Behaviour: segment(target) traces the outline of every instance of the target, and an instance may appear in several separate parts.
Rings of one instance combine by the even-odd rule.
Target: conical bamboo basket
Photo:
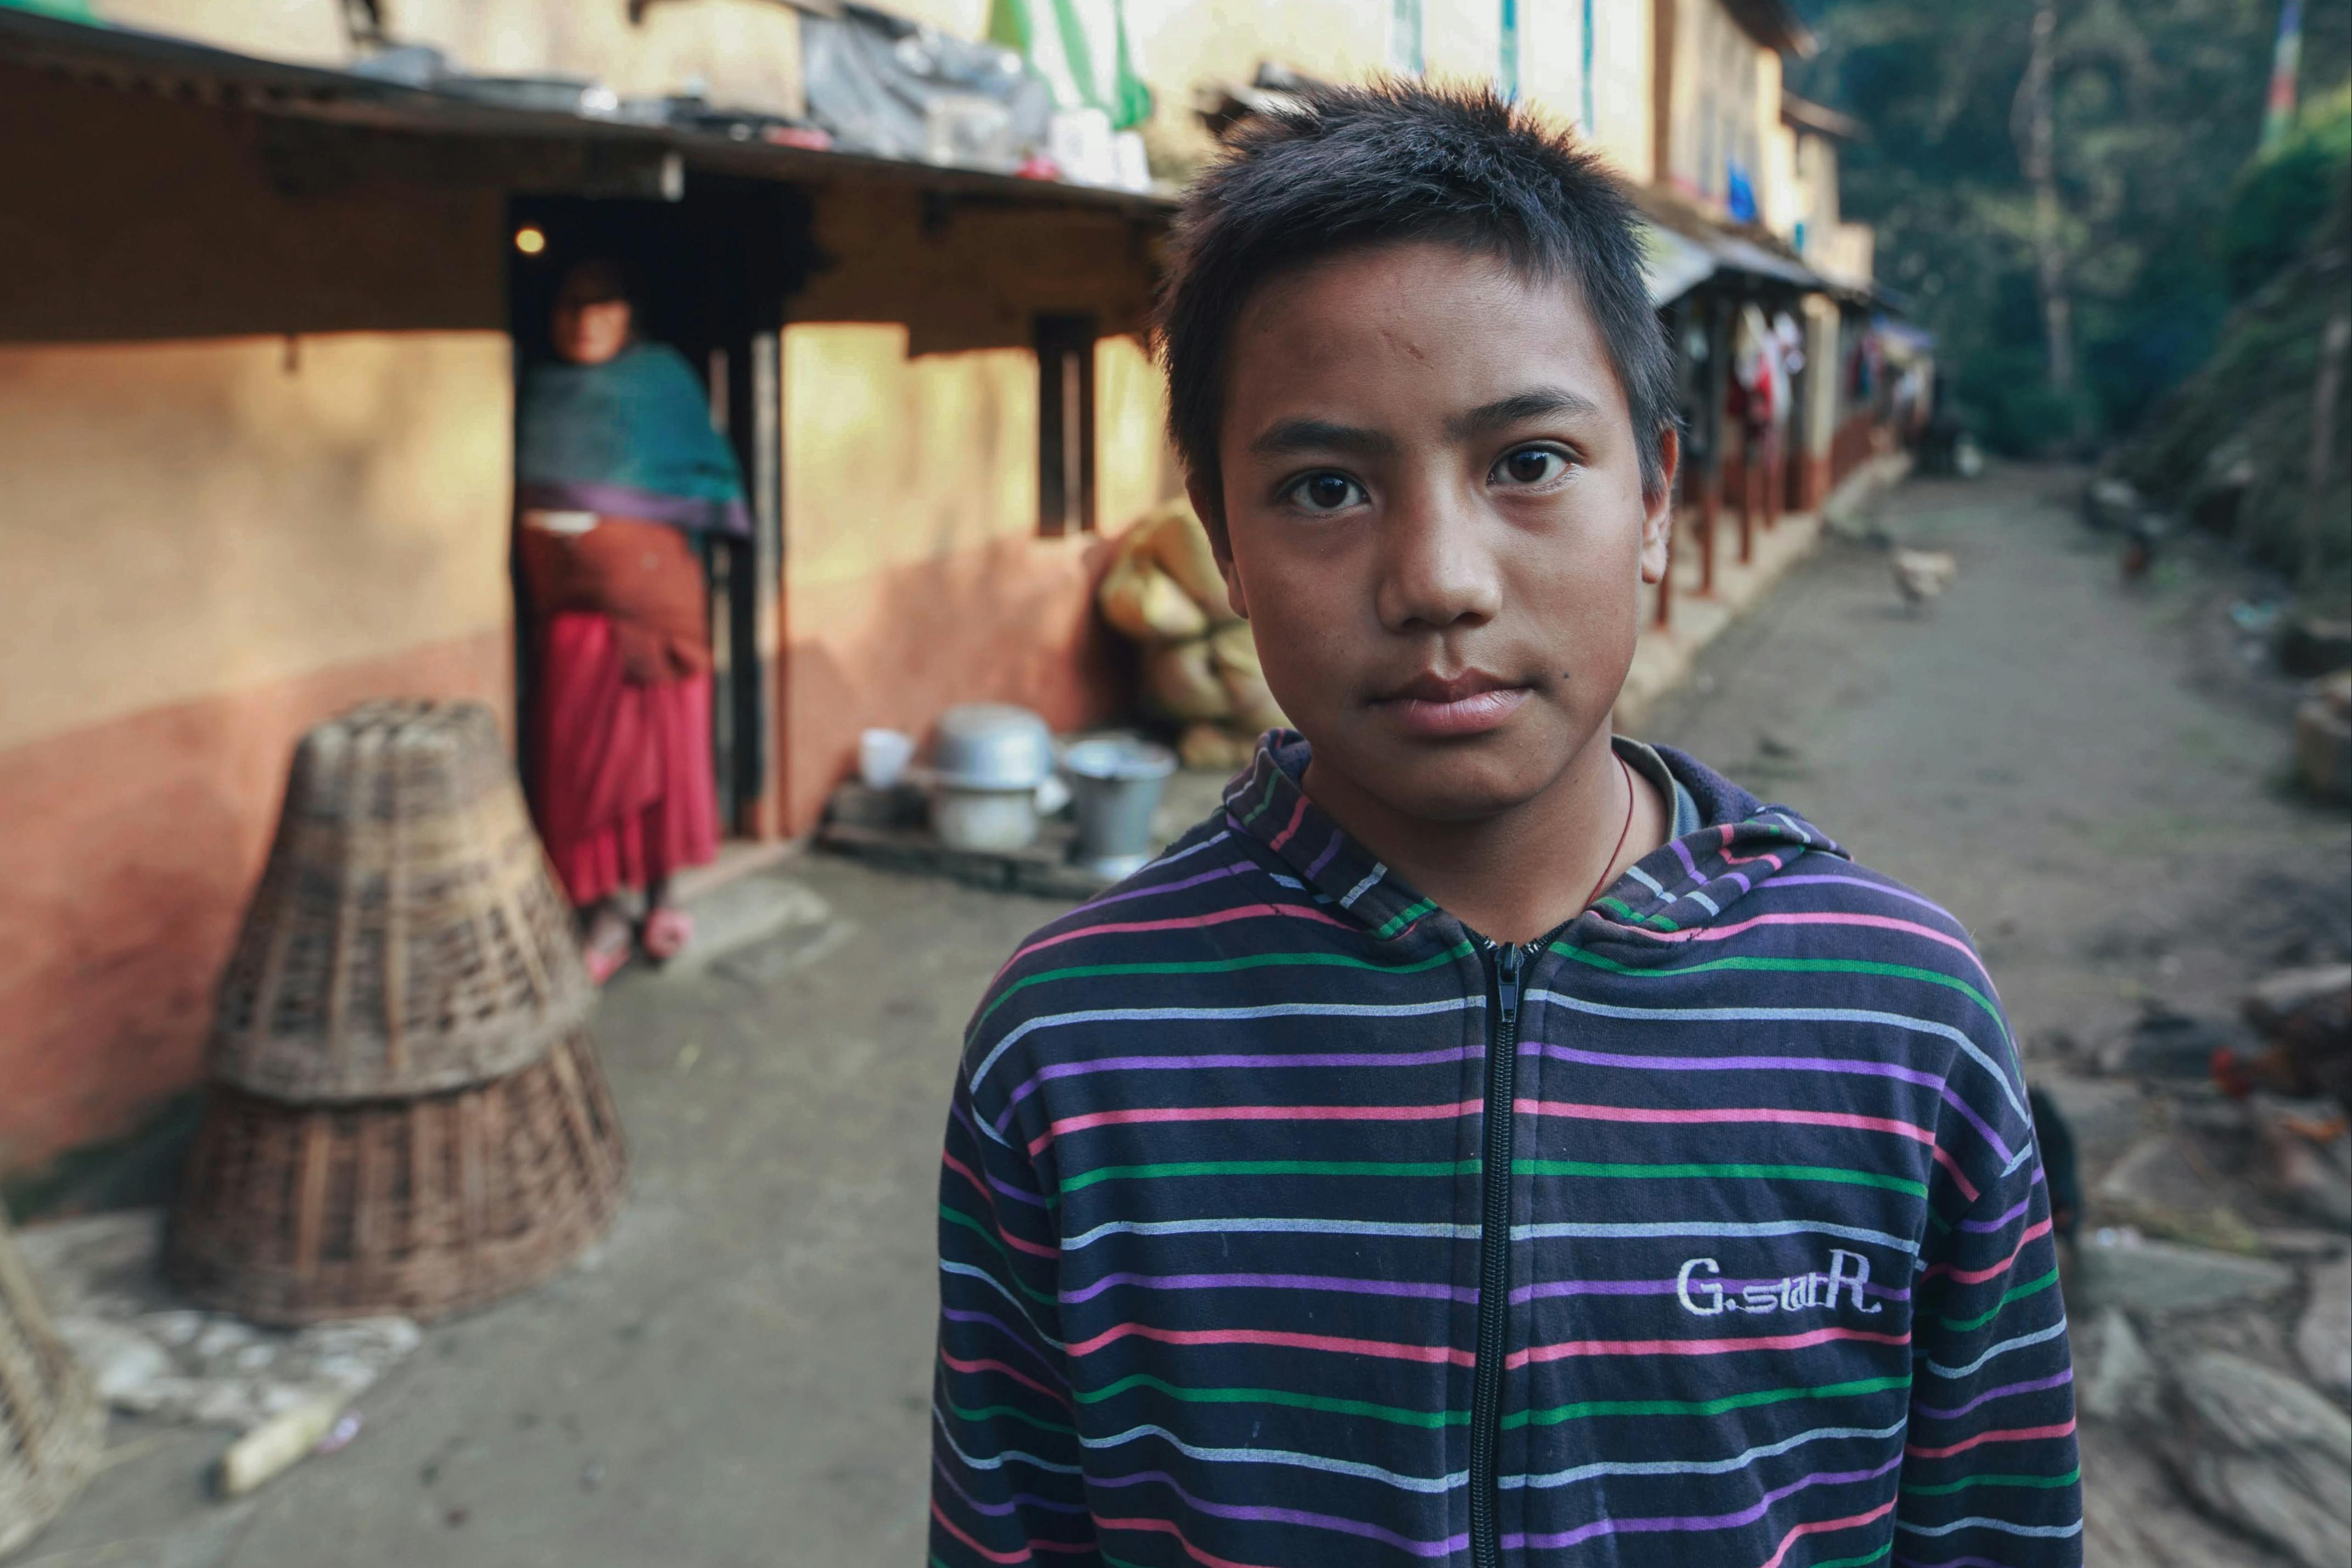
[[[215,1083],[191,1153],[164,1249],[167,1274],[197,1302],[265,1323],[297,1325],[340,1318],[396,1313],[425,1321],[480,1305],[551,1276],[605,1232],[619,1209],[625,1176],[625,1142],[585,1030],[560,1042],[538,1062],[486,1085],[407,1100],[298,1106]]]
[[[0,1557],[21,1546],[57,1516],[95,1470],[103,1447],[104,1413],[88,1377],[55,1333],[5,1223],[0,1218]]]
[[[299,1103],[381,1100],[469,1088],[518,1071],[583,1025],[593,1004],[593,989],[579,960],[572,911],[552,880],[493,717],[481,704],[399,700],[366,703],[310,731],[297,749],[273,848],[219,988],[210,1060],[213,1078],[253,1094]]]

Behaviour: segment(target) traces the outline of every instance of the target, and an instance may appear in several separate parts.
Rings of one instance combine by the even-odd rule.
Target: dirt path
[[[207,1501],[201,1479],[223,1436],[118,1419],[113,1466],[22,1563],[47,1568],[338,1568],[427,1563],[455,1568],[882,1568],[921,1559],[938,1142],[961,1020],[1013,939],[1055,909],[813,858],[782,873],[832,912],[697,979],[628,978],[610,994],[596,1026],[636,1162],[632,1206],[591,1265],[488,1311],[430,1331],[422,1350],[363,1400],[360,1439],[236,1506]],[[2057,1036],[2093,1043],[2155,995],[2193,1010],[2226,1010],[2249,973],[2344,942],[2347,821],[2294,805],[2272,784],[2284,762],[2283,726],[2247,698],[2202,632],[2215,618],[2189,583],[2123,595],[2107,555],[2039,493],[2058,480],[2025,473],[1898,491],[1886,526],[1960,558],[1958,585],[1924,617],[1902,616],[1881,551],[1834,544],[1702,659],[1703,689],[1669,702],[1649,731],[1801,809],[1873,863],[1947,903],[1977,934],[2040,1069],[2060,1064]],[[2138,1563],[2267,1563],[2230,1535],[2178,1516],[2167,1480],[2135,1447],[2092,1433],[2094,1508],[2159,1520],[2180,1552]],[[2127,1085],[2115,1101],[2124,1136],[2135,1116]]]

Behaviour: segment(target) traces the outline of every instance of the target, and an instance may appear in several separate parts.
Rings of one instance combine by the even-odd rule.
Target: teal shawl
[[[706,392],[683,356],[666,344],[636,343],[600,366],[547,363],[529,371],[521,388],[517,455],[518,505],[524,510],[577,510],[656,520],[688,529],[750,534],[744,488],[734,451],[711,426]]]

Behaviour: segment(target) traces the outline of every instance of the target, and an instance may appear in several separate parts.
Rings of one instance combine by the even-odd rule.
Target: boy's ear
[[[1187,495],[1210,540],[1214,558],[1226,585],[1229,604],[1234,615],[1244,620],[1250,618],[1242,584],[1234,566],[1220,497],[1197,476],[1188,475],[1186,481]]]
[[[1679,432],[1670,425],[1659,436],[1661,479],[1654,491],[1644,493],[1639,579],[1645,584],[1655,584],[1663,581],[1669,568],[1674,514],[1674,500],[1680,457]]]

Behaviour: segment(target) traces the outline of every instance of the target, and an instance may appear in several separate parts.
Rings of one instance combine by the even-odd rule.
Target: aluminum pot
[[[932,827],[945,844],[959,849],[997,852],[1019,850],[1038,837],[1037,789],[1053,773],[1054,755],[1050,731],[1042,717],[1026,709],[1004,704],[963,704],[950,710],[940,719],[933,740]]]
[[[1055,771],[1051,733],[1044,719],[1034,711],[1009,704],[972,703],[951,708],[938,721],[933,745],[933,770],[940,784],[953,788],[994,791],[1034,791]]]
[[[1078,831],[1075,856],[1087,869],[1115,879],[1132,874],[1151,859],[1151,823],[1166,782],[1176,767],[1177,758],[1164,747],[1128,738],[1102,738],[1080,742],[1069,747],[1063,756],[1063,770],[1072,782]]]

